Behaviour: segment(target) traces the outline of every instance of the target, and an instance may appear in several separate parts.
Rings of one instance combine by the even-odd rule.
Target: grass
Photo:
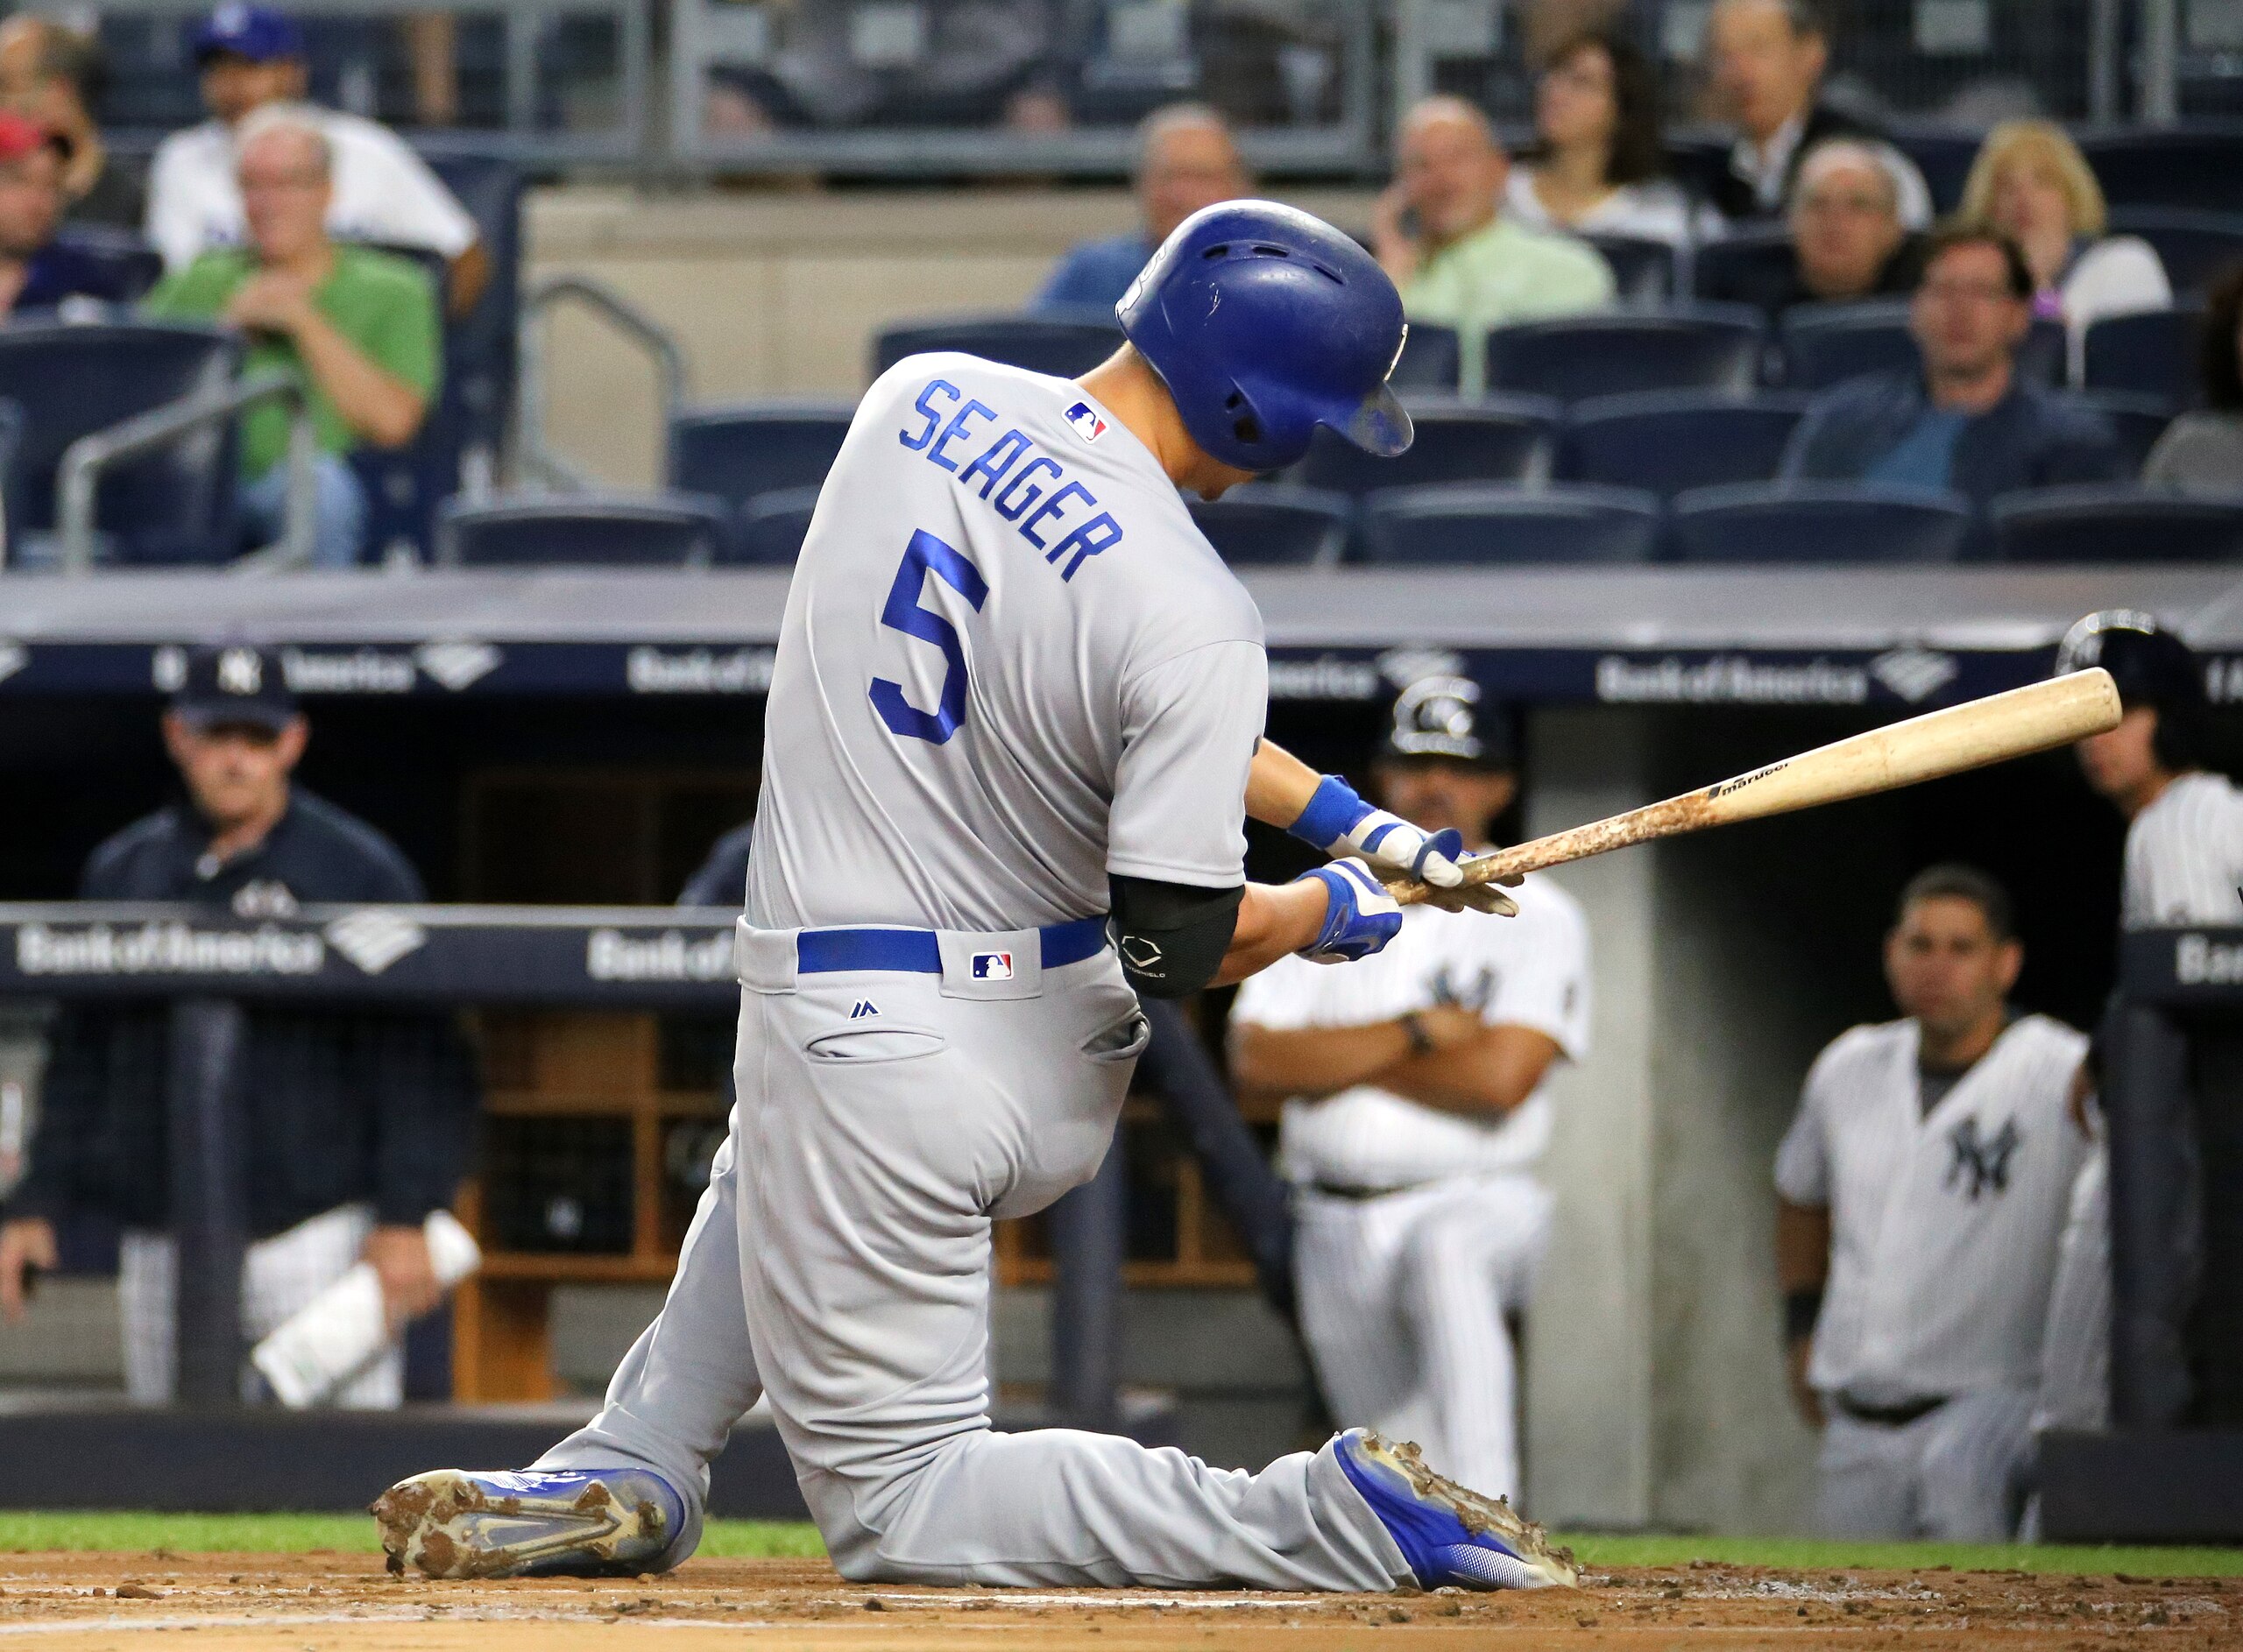
[[[1944,1565],[1958,1571],[2008,1570],[2076,1575],[2243,1576],[2243,1549],[1855,1543],[1787,1538],[1590,1535],[1567,1538],[1584,1564],[1597,1568],[1673,1566],[1700,1559],[1812,1571],[1841,1569],[1928,1570]],[[137,1512],[0,1512],[0,1553],[68,1550],[145,1554],[160,1548],[177,1552],[303,1553],[318,1550],[371,1554],[379,1549],[371,1521],[358,1514],[175,1514]],[[824,1552],[815,1528],[804,1522],[719,1521],[710,1523],[699,1553],[718,1557],[815,1557]]]

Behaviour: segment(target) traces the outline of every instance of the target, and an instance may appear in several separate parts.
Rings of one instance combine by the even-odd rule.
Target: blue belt
[[[937,933],[927,929],[879,928],[840,928],[802,930],[797,935],[797,969],[800,973],[880,971],[940,974],[943,967]],[[1100,915],[1041,928],[1041,966],[1055,969],[1093,957],[1105,947],[1107,918]]]

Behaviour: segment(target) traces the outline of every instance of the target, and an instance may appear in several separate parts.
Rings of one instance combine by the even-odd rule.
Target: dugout
[[[1564,1077],[1550,1176],[1560,1197],[1558,1233],[1529,1335],[1527,1464],[1537,1514],[1563,1523],[1780,1530],[1802,1507],[1809,1444],[1784,1399],[1770,1247],[1769,1161],[1813,1051],[1848,1023],[1886,1015],[1875,948],[1900,882],[1934,858],[1978,860],[2016,890],[2029,956],[2021,1000],[2086,1024],[2112,983],[2120,825],[2059,753],[1915,791],[1607,858],[1557,874],[1588,907],[1596,955],[1596,1054]],[[91,844],[154,803],[168,785],[153,717],[181,646],[231,633],[277,646],[315,725],[304,780],[390,832],[421,865],[436,900],[647,903],[669,900],[710,841],[751,808],[783,575],[555,573],[336,576],[261,582],[202,574],[61,582],[0,575],[0,754],[19,805],[0,822],[1,898],[62,898]],[[1893,572],[1818,569],[1255,573],[1272,646],[1271,732],[1317,764],[1360,773],[1391,687],[1448,653],[1523,710],[1527,787],[1517,831],[1532,835],[1654,800],[1816,742],[2044,674],[2064,627],[2092,608],[2141,606],[2177,624],[2211,655],[2217,686],[2243,682],[2243,604],[2218,569],[1957,569]],[[506,1130],[559,1114],[629,1143],[637,1195],[676,1125],[709,1123],[722,1043],[649,1017],[538,1013],[486,1043]],[[1171,1322],[1250,1282],[1243,1253],[1157,1125],[1133,1119],[1129,1274],[1139,1325]],[[524,1301],[563,1279],[659,1282],[680,1201],[658,1190],[664,1214],[619,1252],[513,1252],[502,1283]],[[1030,1288],[1040,1278],[1037,1234],[1019,1226],[1000,1246],[1008,1279]],[[537,1374],[499,1365],[464,1387],[479,1397],[533,1397]],[[1283,1415],[1229,1435],[1242,1456],[1284,1445]],[[1251,852],[1260,876],[1292,869],[1287,841],[1257,832]]]

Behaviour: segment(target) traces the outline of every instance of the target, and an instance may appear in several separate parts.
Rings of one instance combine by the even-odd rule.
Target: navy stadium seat
[[[2192,406],[2202,399],[2197,357],[2204,312],[2197,306],[2115,315],[2091,323],[2085,335],[2084,385],[2086,389],[2119,391],[2160,398],[2176,408]]]
[[[1353,501],[1341,493],[1283,484],[1257,483],[1235,487],[1217,501],[1191,500],[1189,507],[1195,522],[1226,562],[1235,565],[1327,564],[1340,561],[1354,515]]]
[[[775,401],[692,410],[674,416],[669,429],[669,483],[674,488],[719,496],[735,507],[757,496],[785,489],[817,488],[823,482],[848,430],[853,410],[850,403],[833,401]]]
[[[2243,213],[2197,211],[2162,208],[2131,208],[2115,210],[2109,215],[2111,234],[2139,236],[2155,250],[2176,295],[2202,295],[2219,275],[2243,261]]]
[[[1793,431],[1808,403],[1807,396],[1777,392],[1743,399],[1717,392],[1683,391],[1647,392],[1597,399],[1574,405],[1564,434],[1561,471],[1570,480],[1645,489],[1666,498],[1692,488],[1772,478]]]
[[[1491,389],[1548,396],[1567,402],[1626,392],[1689,388],[1746,392],[1758,382],[1765,336],[1758,312],[1739,306],[1693,306],[1658,314],[1608,313],[1515,324],[1490,330],[1487,339],[1487,383]]]
[[[1461,345],[1457,330],[1445,326],[1412,321],[1403,351],[1389,378],[1395,389],[1454,392],[1460,384]]]
[[[1387,564],[1641,563],[1652,560],[1659,541],[1660,518],[1657,498],[1637,490],[1573,484],[1533,488],[1475,484],[1447,484],[1376,492],[1363,502],[1367,560]]]
[[[2068,486],[2009,494],[1995,498],[1988,507],[1996,559],[2017,563],[2213,561],[2243,560],[2243,491],[2225,498],[2126,487]]]
[[[1403,454],[1389,460],[1370,455],[1328,429],[1318,429],[1306,455],[1286,474],[1290,482],[1357,497],[1386,488],[1458,481],[1527,482],[1546,480],[1551,471],[1561,410],[1557,404],[1538,398],[1496,395],[1479,401],[1411,398],[1405,399],[1416,429],[1412,445]]]
[[[875,339],[872,365],[874,377],[911,354],[952,350],[1051,376],[1071,378],[1084,373],[1105,360],[1122,343],[1122,331],[1110,316],[1100,321],[1086,315],[1079,320],[1042,314],[1005,314],[941,319],[899,325],[884,329]]]
[[[2215,210],[2243,210],[2243,126],[2208,124],[2158,129],[2140,128],[2080,135],[2079,145],[2112,207],[2169,206]]]
[[[1891,142],[1917,166],[1930,191],[1935,212],[1942,215],[1955,211],[1960,203],[1969,171],[1985,139],[1983,131],[1947,127],[1913,127],[1904,124],[1890,131]]]
[[[820,491],[816,486],[778,490],[746,499],[739,508],[730,542],[720,549],[718,560],[724,563],[760,566],[791,566],[798,558]]]
[[[1766,291],[1774,275],[1791,267],[1792,258],[1787,231],[1779,227],[1744,228],[1723,238],[1699,245],[1692,254],[1690,292],[1700,301],[1731,301],[1740,294]]]
[[[1786,387],[1804,390],[1819,390],[1869,372],[1917,370],[1921,355],[1908,330],[1908,300],[1885,300],[1848,304],[1812,304],[1794,307],[1782,315],[1779,326]],[[2068,341],[2062,324],[2048,319],[2035,319],[2017,357],[2020,371],[2039,384],[2055,385],[2064,378]]]
[[[1928,563],[1954,561],[1963,554],[1976,523],[1969,502],[1959,496],[1881,484],[1751,483],[1704,488],[1682,494],[1672,503],[1668,544],[1674,561],[1694,563]]]
[[[6,485],[6,518],[11,545],[56,526],[56,478],[61,457],[74,441],[183,398],[221,389],[233,378],[239,347],[230,336],[213,328],[180,324],[23,322],[0,329],[0,396],[18,405],[24,432]],[[228,560],[241,549],[236,504],[238,453],[235,424],[228,423],[183,437],[147,455],[111,467],[100,484],[96,515],[108,560],[123,563],[214,562]]]
[[[1604,258],[1614,276],[1619,301],[1630,307],[1656,307],[1679,297],[1676,275],[1677,252],[1670,243],[1642,237],[1591,232],[1580,236]]]
[[[2084,392],[2079,398],[2102,413],[2117,433],[2130,474],[2138,474],[2149,452],[2171,420],[2173,408],[2161,398],[2119,392]]]
[[[482,505],[449,500],[440,510],[437,532],[440,561],[468,567],[676,567],[706,564],[715,559],[725,535],[726,516],[721,501],[703,496],[674,493],[649,495],[596,494],[500,497]]]

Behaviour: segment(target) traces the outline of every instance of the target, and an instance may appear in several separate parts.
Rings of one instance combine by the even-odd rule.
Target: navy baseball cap
[[[190,652],[182,681],[170,702],[170,709],[200,728],[244,724],[278,732],[299,713],[296,699],[287,686],[280,660],[272,651],[243,642],[199,647]]]
[[[301,29],[294,18],[272,7],[230,2],[217,8],[196,26],[192,38],[193,53],[198,66],[214,55],[225,53],[260,64],[306,56],[306,45]]]
[[[1388,762],[1432,759],[1448,761],[1493,771],[1510,772],[1515,767],[1515,753],[1509,708],[1499,703],[1482,705],[1481,687],[1468,677],[1445,674],[1420,677],[1402,689],[1393,704],[1391,725],[1378,756]]]

